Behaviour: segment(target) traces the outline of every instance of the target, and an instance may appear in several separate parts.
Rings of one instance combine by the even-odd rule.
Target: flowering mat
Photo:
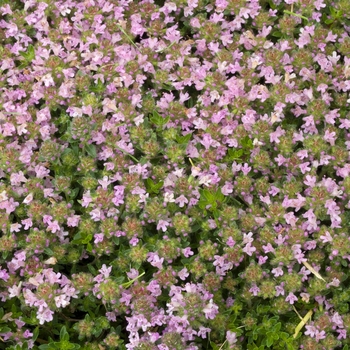
[[[0,349],[86,350],[93,349],[178,350],[349,349],[350,315],[349,311],[350,213],[350,0],[143,0],[0,0]]]

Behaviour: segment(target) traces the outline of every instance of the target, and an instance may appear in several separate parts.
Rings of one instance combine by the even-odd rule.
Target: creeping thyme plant
[[[177,350],[348,349],[350,342],[349,281],[350,243],[350,0],[60,0],[0,0],[0,349],[82,349]]]

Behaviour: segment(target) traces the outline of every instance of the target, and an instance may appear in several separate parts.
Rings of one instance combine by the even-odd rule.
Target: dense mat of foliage
[[[140,350],[251,349],[347,349],[350,342],[349,283],[350,239],[350,129],[350,1],[308,0],[143,0],[0,0],[0,349],[135,349]]]

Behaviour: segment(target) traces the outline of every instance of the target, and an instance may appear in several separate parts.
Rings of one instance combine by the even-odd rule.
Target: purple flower
[[[316,332],[317,330],[315,326],[311,325],[306,325],[305,328],[306,328],[306,332],[303,333],[306,335],[311,335],[309,336],[313,338],[314,337],[315,337]]]
[[[257,287],[255,283],[249,290],[249,292],[250,292],[255,296],[257,296],[260,291],[260,288]]]
[[[294,294],[290,292],[286,298],[285,301],[289,302],[292,306],[294,303],[295,302],[299,299],[294,295]]]
[[[168,231],[167,230],[167,227],[171,224],[168,221],[164,220],[159,220],[157,226],[157,230],[161,230],[160,229],[164,232]]]
[[[178,273],[179,278],[184,281],[189,275],[187,268],[186,267],[184,268],[180,271]]]
[[[277,285],[276,287],[275,285],[276,292],[276,296],[283,295],[284,297],[285,292],[283,286],[284,285]]]
[[[149,258],[146,260],[151,263],[151,265],[158,268],[158,269],[162,269],[163,267],[162,265],[164,261],[164,258],[160,258],[157,254],[153,253],[149,253]]]
[[[187,258],[193,255],[194,255],[194,254],[190,247],[188,247],[182,250],[183,255]]]
[[[37,316],[38,321],[39,319],[39,324],[44,324],[45,322],[49,322],[53,320],[53,316],[54,312],[47,307],[41,311],[38,311]]]
[[[203,310],[204,314],[205,312],[205,317],[208,319],[214,319],[215,317],[218,313],[219,308],[218,307],[216,304],[214,304],[212,299],[211,298],[209,302]]]
[[[0,278],[4,280],[5,281],[7,281],[10,276],[9,275],[5,269],[0,269]]]
[[[255,247],[250,244],[252,243],[249,243],[241,250],[250,256],[252,256],[252,255],[256,250],[256,248]]]
[[[237,342],[236,333],[231,331],[227,331],[226,334],[226,338],[229,344],[232,345],[236,343]]]
[[[281,267],[278,267],[271,270],[272,274],[274,274],[274,277],[278,277],[283,275],[283,271]]]
[[[178,203],[180,208],[184,207],[184,205],[188,203],[188,199],[183,195],[180,195],[180,196],[176,198],[175,202],[177,205]]]

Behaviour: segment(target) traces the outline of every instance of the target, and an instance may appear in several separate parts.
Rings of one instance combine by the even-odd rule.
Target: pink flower
[[[187,258],[193,255],[194,255],[194,254],[190,247],[186,247],[188,248],[182,249],[182,251],[183,255]]]
[[[286,301],[293,305],[298,299],[294,294],[290,292],[286,298],[285,301]]]
[[[276,296],[282,295],[283,297],[285,293],[283,286],[283,283],[280,285],[275,286],[276,292]]]
[[[175,203],[180,205],[178,206],[181,208],[185,206],[185,204],[187,204],[189,202],[187,198],[183,195],[180,195],[180,196],[176,198]]]
[[[260,291],[260,287],[259,289],[256,285],[254,285],[249,289],[249,293],[250,292],[255,296],[257,296]]]
[[[157,230],[161,230],[160,229],[164,232],[168,231],[167,230],[167,227],[171,224],[167,221],[163,220],[159,220],[157,226]]]
[[[208,319],[214,319],[215,317],[218,313],[218,309],[219,309],[217,305],[213,303],[213,301],[211,298],[209,302],[203,310],[204,314],[205,312],[205,317]]]
[[[272,274],[274,274],[274,277],[282,276],[283,275],[283,271],[281,267],[278,267],[271,270]]]
[[[223,195],[227,196],[233,192],[233,187],[232,183],[226,181],[224,186],[221,189],[222,194],[225,194]]]
[[[53,316],[54,312],[48,308],[45,308],[42,312],[38,311],[37,318],[39,321],[39,322],[41,325],[45,323],[45,322],[49,322],[53,320]]]
[[[315,338],[317,342],[320,342],[318,341],[326,338],[326,332],[324,331],[320,331],[316,330],[315,334]]]
[[[59,307],[65,307],[70,304],[69,297],[68,297],[65,295],[59,295],[54,298],[56,306]]]
[[[179,278],[184,281],[189,275],[187,268],[186,267],[184,268],[180,271],[178,273]]]
[[[306,325],[305,328],[306,328],[306,332],[303,333],[306,335],[311,335],[309,336],[313,338],[315,335],[317,331],[316,327],[312,325]]]
[[[256,250],[256,248],[255,247],[250,244],[252,243],[249,243],[241,250],[250,256],[252,256],[252,255]]]
[[[146,260],[151,263],[151,265],[158,268],[158,269],[162,269],[163,267],[162,265],[164,261],[164,258],[160,258],[157,254],[151,253],[149,253],[149,258]]]
[[[4,279],[2,280],[7,281],[10,276],[9,275],[5,269],[0,269],[0,279]]]
[[[103,242],[104,236],[103,234],[95,234],[94,237],[95,238],[94,243],[96,244],[102,242]]]
[[[74,216],[68,217],[67,222],[67,226],[72,227],[77,227],[79,223],[80,219],[80,216],[76,215],[72,215]]]
[[[333,239],[329,232],[327,231],[326,230],[325,235],[320,236],[320,238],[324,244],[325,243],[332,242],[333,240]]]
[[[61,229],[59,225],[58,226],[58,221],[56,220],[52,222],[50,221],[47,229],[53,233],[55,233]]]

